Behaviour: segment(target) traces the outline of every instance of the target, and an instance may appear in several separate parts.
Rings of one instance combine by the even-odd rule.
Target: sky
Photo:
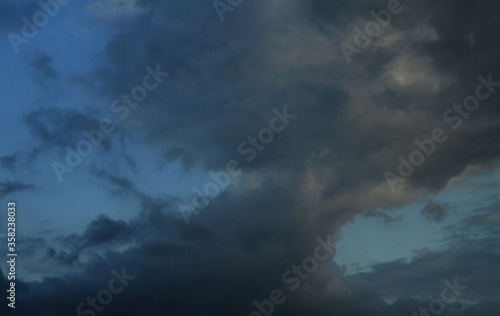
[[[333,316],[402,315],[497,315],[500,305],[500,49],[500,5],[499,1],[431,0],[202,0],[8,0],[0,2],[0,58],[3,66],[0,78],[0,135],[0,204],[4,211],[0,219],[0,287],[4,294],[0,307],[0,315],[38,316],[81,315],[178,315],[189,316],[234,315],[264,316],[325,315]],[[8,203],[15,203],[15,280],[11,279],[8,250]],[[15,304],[4,295],[14,286]]]

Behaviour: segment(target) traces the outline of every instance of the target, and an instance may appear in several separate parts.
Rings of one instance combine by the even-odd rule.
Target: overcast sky
[[[16,309],[9,308],[6,296],[1,299],[0,314],[25,316],[108,315],[250,316],[497,315],[500,308],[500,2],[493,0],[356,0],[40,0],[8,0],[0,2],[0,57],[3,63],[0,78],[0,135],[0,204],[6,212],[8,202],[16,202]],[[7,258],[7,212],[0,217],[0,252]],[[0,265],[0,287],[5,294],[10,285],[6,260]]]

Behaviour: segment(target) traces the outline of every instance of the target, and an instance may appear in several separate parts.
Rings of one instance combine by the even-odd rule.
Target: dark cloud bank
[[[344,277],[334,262],[325,262],[294,292],[280,280],[283,272],[312,254],[317,238],[335,234],[343,224],[362,213],[387,210],[410,203],[426,193],[436,193],[471,164],[488,171],[498,165],[500,154],[500,91],[494,92],[456,131],[443,121],[443,112],[473,93],[480,75],[500,81],[498,18],[500,10],[497,1],[404,1],[405,11],[394,17],[382,37],[376,39],[348,64],[338,45],[345,40],[352,43],[353,28],[371,19],[370,11],[385,9],[387,1],[336,1],[332,0],[244,1],[220,22],[210,1],[167,1],[137,0],[141,13],[124,18],[114,17],[103,22],[115,31],[89,71],[70,79],[86,91],[111,101],[119,94],[132,88],[143,75],[145,66],[158,64],[170,74],[165,84],[134,112],[134,121],[126,121],[124,128],[139,129],[141,141],[163,153],[166,161],[181,159],[186,168],[223,169],[228,160],[239,159],[243,171],[238,187],[232,187],[213,200],[187,225],[177,213],[178,197],[151,197],[135,185],[133,180],[106,170],[109,164],[104,159],[92,166],[91,175],[106,184],[117,199],[126,196],[137,200],[142,210],[138,217],[120,222],[101,215],[89,224],[83,234],[58,237],[56,243],[43,239],[24,242],[23,251],[37,248],[36,259],[64,274],[34,282],[18,282],[18,307],[14,315],[75,315],[77,306],[109,284],[113,269],[136,276],[98,315],[248,315],[255,310],[252,300],[264,301],[276,287],[285,291],[286,302],[276,307],[273,315],[410,315],[440,296],[444,280],[457,278],[469,288],[462,294],[468,300],[448,304],[444,315],[496,315],[499,308],[499,233],[493,221],[499,204],[458,227],[451,227],[448,251],[419,253],[411,262],[397,261],[373,266],[373,272]],[[41,144],[36,150],[64,147],[78,130],[94,124],[96,119],[83,113],[42,108],[26,117],[26,123]],[[445,129],[449,138],[393,193],[382,175],[387,170],[397,173],[398,155],[406,157],[416,148],[413,140],[428,138],[435,127]],[[250,164],[237,152],[238,145],[267,124],[274,109],[285,106],[298,117]],[[51,57],[41,54],[30,59],[36,80],[48,77],[55,79],[62,75],[51,68]],[[430,201],[421,213],[436,222],[448,215],[443,207]],[[456,234],[474,226],[483,229],[488,236],[476,241]],[[33,188],[23,183],[3,182],[1,193]],[[23,159],[27,153],[1,158],[4,169]],[[2,289],[9,282],[2,277]]]

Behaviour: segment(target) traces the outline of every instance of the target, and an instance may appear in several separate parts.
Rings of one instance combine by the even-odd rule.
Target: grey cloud
[[[123,238],[130,235],[129,228],[125,222],[121,221],[113,221],[105,216],[100,216],[95,220],[91,222],[84,233],[83,238],[87,240],[91,244],[97,244],[111,241]]]
[[[497,59],[498,34],[487,30],[498,23],[492,1],[469,3],[448,1],[411,3],[401,16],[393,17],[390,30],[397,40],[393,44],[373,43],[348,66],[337,45],[348,36],[352,25],[370,17],[369,10],[383,8],[387,1],[246,1],[221,25],[210,3],[142,0],[135,3],[148,9],[134,16],[110,18],[107,24],[113,35],[88,71],[73,78],[90,95],[112,100],[132,88],[143,75],[145,65],[156,65],[172,74],[133,114],[135,118],[123,128],[139,127],[144,144],[158,149],[166,164],[179,159],[186,168],[220,169],[229,159],[245,160],[236,152],[239,144],[268,124],[273,109],[286,105],[298,118],[265,149],[252,164],[244,164],[239,188],[221,193],[187,225],[175,215],[176,197],[153,198],[123,175],[95,166],[90,170],[116,198],[129,199],[141,205],[140,217],[120,222],[102,216],[89,224],[84,233],[59,238],[71,250],[54,248],[46,253],[62,266],[77,266],[83,258],[88,260],[84,268],[59,277],[28,284],[29,292],[23,292],[19,315],[70,314],[81,300],[100,289],[111,268],[127,267],[138,279],[105,310],[108,314],[191,315],[222,315],[251,313],[253,299],[264,300],[271,290],[282,285],[280,278],[283,271],[310,254],[315,237],[337,232],[346,221],[364,213],[387,217],[373,210],[408,204],[427,192],[437,192],[469,165],[476,164],[487,168],[496,165],[500,154],[498,93],[489,98],[462,128],[437,150],[407,181],[411,193],[393,194],[385,186],[382,172],[397,168],[397,156],[411,153],[416,137],[427,137],[434,127],[443,127],[442,112],[474,91],[477,75],[500,74]],[[274,315],[410,315],[420,302],[408,297],[440,292],[443,278],[459,276],[480,289],[469,292],[482,303],[464,310],[450,309],[450,314],[465,315],[470,311],[495,308],[490,290],[498,288],[498,273],[493,266],[499,257],[471,242],[472,250],[461,248],[419,256],[409,263],[400,261],[373,266],[376,273],[342,279],[340,271],[331,261],[321,278],[311,278],[298,293],[288,293],[289,299]],[[96,126],[91,118],[77,112],[52,108],[34,111],[25,118],[33,134],[45,146],[63,146],[78,139],[78,127]],[[439,35],[436,41],[415,40],[415,29],[425,23]],[[424,213],[441,220],[444,210],[430,205]],[[470,31],[481,33],[471,45],[466,36]],[[382,296],[398,297],[392,306],[383,301]],[[12,165],[14,157],[5,157],[5,163]],[[496,238],[480,241],[492,245]],[[415,80],[401,83],[399,77]],[[120,244],[121,252],[109,246]],[[440,83],[434,91],[432,81]],[[487,281],[482,271],[490,273]]]
[[[95,112],[90,112],[86,113],[72,109],[62,109],[54,107],[41,107],[29,111],[23,118],[23,122],[28,128],[33,138],[33,144],[31,149],[27,151],[18,151],[13,154],[0,157],[0,162],[3,168],[15,173],[19,168],[32,169],[39,156],[48,154],[54,151],[58,152],[63,162],[67,152],[65,148],[69,146],[74,149],[78,142],[85,138],[82,130],[90,131],[95,128],[99,128],[99,121],[103,118],[98,116]],[[99,147],[106,151],[111,151],[111,139],[104,137]]]
[[[441,205],[432,201],[433,200],[429,200],[422,210],[421,209],[420,214],[429,220],[438,222],[443,220],[448,214],[447,210]]]
[[[495,73],[493,59],[469,57],[473,67],[466,73],[455,73],[457,67],[446,67],[446,63],[432,62],[427,66],[443,78],[453,78],[454,82],[443,79],[443,88],[428,101],[422,100],[421,94],[430,89],[424,83],[407,87],[390,84],[386,71],[397,56],[395,51],[373,45],[349,68],[336,50],[325,54],[315,63],[297,47],[289,47],[273,38],[277,36],[311,40],[293,29],[279,29],[278,25],[285,25],[298,14],[298,8],[306,8],[305,13],[316,17],[321,10],[323,29],[333,23],[338,31],[321,33],[311,20],[293,20],[318,41],[325,40],[335,44],[345,39],[348,33],[338,32],[339,22],[346,26],[357,18],[368,18],[370,10],[385,7],[385,1],[367,1],[360,4],[294,1],[289,4],[286,13],[266,28],[258,19],[250,33],[243,24],[250,16],[269,5],[260,1],[238,8],[239,24],[228,20],[227,26],[211,20],[213,13],[201,4],[200,11],[195,11],[191,3],[181,7],[168,3],[143,1],[138,4],[149,8],[146,14],[139,14],[133,24],[141,27],[122,26],[122,32],[108,43],[99,66],[84,76],[86,82],[105,82],[102,92],[112,98],[125,85],[132,85],[134,78],[139,78],[144,65],[153,62],[160,62],[161,68],[173,73],[167,82],[137,115],[138,120],[148,121],[148,126],[144,126],[148,140],[153,145],[169,143],[174,146],[165,157],[169,162],[174,156],[183,159],[185,165],[218,168],[226,161],[238,156],[237,145],[264,125],[273,105],[286,104],[301,117],[247,168],[301,168],[305,158],[317,147],[331,144],[335,152],[328,164],[339,167],[341,181],[330,184],[325,190],[325,198],[351,189],[361,182],[375,184],[383,181],[382,172],[398,168],[397,155],[412,152],[415,138],[430,133],[435,126],[446,128],[441,116],[446,106],[453,100],[461,101],[461,91],[474,91],[473,81],[480,74]],[[498,124],[494,124],[496,108],[492,106],[499,95],[495,95],[476,113],[479,118],[467,122],[459,137],[454,135],[407,180],[412,185],[434,191],[443,186],[449,178],[460,173],[468,164],[487,163],[500,153],[491,138],[498,134]],[[438,34],[438,40],[433,42],[418,42],[410,36],[397,43],[397,47],[404,47],[401,56],[421,55],[425,58],[438,58],[432,51],[467,31],[460,29],[445,29],[438,12],[451,4],[439,2],[427,22]],[[391,31],[412,34],[411,26],[420,26],[418,18],[427,7],[423,4],[411,3],[401,16],[392,17]],[[180,18],[173,12],[181,12],[186,18],[198,15],[195,21],[208,21],[205,33],[198,33],[197,24],[181,24],[169,30],[148,22],[150,14],[164,20]],[[482,16],[474,20],[485,28],[495,19],[487,13],[489,4],[468,4],[473,10],[456,10],[455,15],[445,17],[456,23],[463,16]],[[353,116],[349,112],[367,105],[375,112],[373,119]],[[304,58],[293,64],[286,64],[286,49],[295,49]],[[364,100],[375,104],[353,103],[354,86],[363,89]],[[397,121],[390,116],[399,111],[406,114],[413,124]],[[179,49],[171,50],[161,38],[168,38]],[[373,90],[378,81],[386,82],[384,89]],[[127,57],[134,53],[142,58],[135,60]],[[182,39],[187,36],[194,39],[189,44]],[[211,41],[206,41],[205,34],[212,34]],[[337,80],[335,75],[344,76],[346,80]],[[328,5],[342,10],[327,10]],[[235,78],[227,78],[228,69]],[[231,91],[222,87],[230,83]],[[228,51],[224,42],[234,48]],[[424,108],[426,102],[435,106]],[[244,36],[236,39],[236,32]],[[295,159],[282,159],[293,155]],[[448,161],[445,169],[442,161]],[[485,139],[478,144],[477,138]]]

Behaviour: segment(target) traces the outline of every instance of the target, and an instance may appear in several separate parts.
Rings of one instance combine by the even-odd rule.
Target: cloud
[[[499,81],[497,19],[494,1],[474,2],[412,2],[401,16],[394,17],[386,33],[347,65],[338,46],[355,26],[370,18],[370,11],[385,8],[387,1],[246,1],[221,24],[210,2],[138,0],[114,11],[115,0],[106,2],[111,8],[97,18],[110,32],[109,40],[89,66],[88,71],[74,76],[71,82],[82,88],[88,97],[111,102],[143,79],[145,65],[158,65],[171,76],[139,106],[122,126],[161,158],[159,165],[181,161],[185,169],[208,171],[221,169],[231,159],[239,160],[243,170],[237,185],[223,192],[186,225],[177,212],[178,196],[151,196],[139,185],[142,174],[134,180],[114,169],[106,169],[107,160],[100,156],[90,168],[92,178],[131,209],[139,208],[138,216],[122,221],[99,215],[79,233],[61,236],[54,241],[46,241],[44,253],[51,270],[62,270],[38,282],[20,282],[19,315],[71,314],[86,297],[97,292],[110,277],[110,270],[125,268],[137,278],[104,311],[110,315],[127,314],[217,315],[248,314],[253,310],[252,300],[265,300],[273,289],[282,285],[281,274],[295,262],[300,262],[313,251],[316,237],[338,232],[343,225],[360,214],[371,214],[398,225],[385,211],[411,203],[432,192],[439,192],[452,179],[473,164],[481,171],[497,167],[500,155],[498,93],[492,94],[455,135],[441,119],[444,111],[475,91],[477,76],[491,74]],[[454,242],[446,251],[420,254],[410,262],[398,261],[373,266],[374,272],[343,279],[340,269],[332,262],[327,263],[296,292],[287,291],[287,303],[276,308],[276,315],[391,315],[412,314],[425,297],[440,294],[442,279],[458,277],[469,285],[476,306],[450,306],[449,314],[466,315],[468,311],[496,308],[492,294],[498,289],[498,254],[481,248],[482,244],[493,245],[497,238],[492,235],[469,243],[469,250]],[[33,148],[2,157],[2,165],[8,169],[82,140],[81,130],[98,126],[97,114],[63,108],[33,108],[23,119],[34,138]],[[398,169],[398,155],[408,156],[416,148],[413,140],[427,137],[435,127],[447,128],[449,139],[393,193],[389,190],[381,173]],[[273,109],[285,106],[298,118],[269,144],[252,163],[246,163],[237,146],[269,124]],[[47,80],[65,76],[57,71],[50,56],[42,53],[31,60],[32,69]],[[421,213],[434,221],[442,221],[447,214],[446,208],[430,200]],[[474,223],[497,223],[494,215],[475,218]],[[108,141],[103,148],[109,150],[121,142]],[[461,225],[448,229],[460,232]]]
[[[26,54],[26,57],[29,61],[29,65],[31,68],[33,79],[36,83],[40,85],[45,90],[51,89],[56,84],[57,84],[56,80],[60,77],[60,73],[54,68],[54,62],[53,58],[43,51],[38,50],[33,53]]]
[[[0,182],[0,198],[2,198],[6,196],[11,193],[20,192],[18,191],[34,190],[36,187],[32,184],[27,184],[19,182],[6,181],[4,182]]]
[[[87,228],[83,237],[83,238],[87,240],[89,244],[99,244],[111,241],[115,241],[125,237],[129,236],[129,227],[127,227],[126,223],[122,221],[114,221],[104,216],[99,216],[96,220],[92,221]]]
[[[30,66],[36,71],[40,72],[45,78],[50,79],[56,79],[59,75],[58,71],[53,67],[53,58],[46,53],[42,51],[36,51],[32,57],[32,61],[30,62]]]
[[[445,279],[451,280],[456,277],[469,288],[461,296],[465,301],[445,307],[451,315],[468,315],[469,311],[494,308],[496,304],[486,303],[495,300],[494,294],[500,280],[496,266],[500,253],[492,253],[491,249],[498,249],[498,236],[489,243],[485,238],[455,245],[452,249],[436,252],[422,252],[409,261],[400,260],[371,266],[372,271],[343,278],[333,262],[327,262],[295,292],[284,286],[280,276],[294,263],[299,263],[314,250],[314,237],[329,233],[331,227],[321,225],[301,213],[300,196],[290,195],[286,185],[276,183],[269,178],[251,192],[240,190],[222,193],[188,225],[172,211],[174,204],[161,208],[144,202],[139,216],[126,221],[100,216],[91,222],[82,233],[59,237],[56,244],[33,242],[33,249],[47,250],[46,260],[53,270],[63,269],[66,273],[36,282],[26,282],[24,290],[20,290],[19,315],[27,315],[35,309],[41,315],[56,313],[72,313],[78,304],[97,292],[111,276],[111,269],[119,270],[124,266],[128,274],[137,276],[124,292],[114,298],[113,303],[106,307],[107,313],[158,313],[167,311],[178,315],[248,313],[253,309],[252,300],[262,301],[274,288],[283,288],[288,301],[276,308],[276,315],[302,315],[306,310],[321,315],[370,315],[384,313],[390,315],[409,314],[430,303],[428,297],[439,296]],[[137,193],[131,180],[115,178],[101,171],[103,179],[130,192],[135,199],[146,201],[153,199]],[[133,299],[138,297],[147,290],[149,294],[135,304]],[[487,226],[489,222],[479,221],[478,225]],[[63,300],[64,304],[55,304],[55,300]],[[485,243],[490,244],[489,249],[482,247]],[[64,293],[62,297],[55,294],[59,291]]]
[[[430,221],[434,221],[439,222],[443,220],[448,214],[448,212],[440,204],[436,203],[431,200],[429,200],[422,210],[421,209],[420,214]]]

